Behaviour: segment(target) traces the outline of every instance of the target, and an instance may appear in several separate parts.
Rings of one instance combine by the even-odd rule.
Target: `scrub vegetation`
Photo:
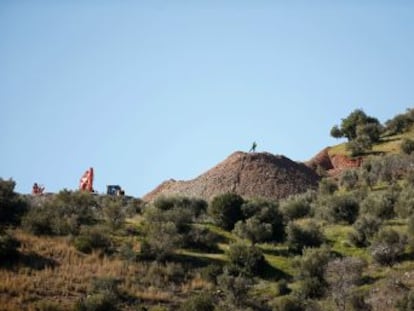
[[[15,181],[0,179],[0,310],[142,310],[222,311],[229,310],[269,311],[308,310],[369,310],[404,311],[413,310],[414,300],[414,161],[412,150],[414,114],[410,109],[383,124],[357,109],[331,130],[333,137],[347,137],[348,143],[331,148],[330,154],[354,155],[364,157],[359,166],[332,173],[319,171],[322,177],[318,188],[275,201],[261,198],[245,198],[235,193],[221,193],[208,202],[203,199],[179,196],[163,196],[149,202],[125,196],[100,196],[85,192],[63,190],[56,194],[29,196],[15,193]]]

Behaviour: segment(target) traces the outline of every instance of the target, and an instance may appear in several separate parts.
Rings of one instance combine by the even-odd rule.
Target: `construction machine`
[[[94,171],[92,167],[90,167],[83,175],[80,180],[79,189],[80,190],[82,191],[95,192],[93,187],[94,175]],[[107,185],[107,195],[120,196],[124,196],[125,193],[123,189],[118,185]]]
[[[32,194],[35,195],[42,195],[44,191],[45,187],[42,185],[37,185],[39,184],[35,182],[33,185],[32,190]]]
[[[94,172],[92,167],[90,167],[83,175],[80,180],[79,189],[79,190],[83,191],[94,192],[93,186]]]
[[[120,196],[124,196],[125,194],[124,190],[118,185],[107,185],[107,195]]]

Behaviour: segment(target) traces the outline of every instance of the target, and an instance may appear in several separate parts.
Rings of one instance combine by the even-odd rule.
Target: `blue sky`
[[[14,179],[17,183],[16,191],[29,193],[34,182],[45,184],[47,191],[55,192],[64,188],[77,190],[79,178],[88,167],[95,167],[95,189],[103,193],[107,184],[120,184],[129,195],[142,196],[166,179],[192,179],[212,167],[236,150],[248,151],[253,141],[258,142],[257,150],[286,155],[296,161],[308,160],[323,147],[341,142],[328,136],[331,127],[359,107],[382,122],[414,105],[414,3],[410,1],[183,1],[20,1],[2,0],[0,4],[0,116],[1,146],[0,177]]]

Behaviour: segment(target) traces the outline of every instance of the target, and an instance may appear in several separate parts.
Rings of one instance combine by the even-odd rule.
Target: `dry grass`
[[[154,287],[148,287],[148,288],[141,291],[137,291],[136,294],[137,297],[145,301],[160,302],[168,302],[172,300],[173,296],[173,294],[167,291],[164,291]]]
[[[213,285],[203,279],[202,279],[199,275],[194,278],[183,284],[182,284],[181,288],[181,292],[184,293],[190,293],[194,291],[201,290],[208,290],[212,289]]]
[[[384,137],[378,143],[373,146],[372,151],[378,153],[389,154],[400,153],[400,146],[403,139],[414,139],[414,127],[409,131],[402,134]],[[330,156],[338,155],[342,155],[351,156],[350,152],[346,148],[347,143],[342,143],[331,147],[328,152]]]
[[[168,286],[161,288],[145,284],[142,280],[152,278],[148,274],[150,270],[147,263],[129,263],[115,257],[109,257],[98,252],[87,255],[79,252],[72,246],[67,238],[61,237],[37,237],[26,233],[20,230],[10,232],[22,243],[19,250],[21,258],[15,263],[7,267],[0,267],[0,310],[40,310],[35,306],[41,303],[55,302],[61,310],[70,310],[79,299],[87,294],[90,289],[91,282],[94,278],[107,277],[112,277],[120,280],[119,289],[130,297],[144,300],[151,304],[156,303],[173,301],[177,295]],[[186,279],[184,283],[176,287],[186,293],[208,287],[209,285],[198,277]]]
[[[89,255],[85,255],[75,250],[65,238],[38,237],[30,235],[18,230],[14,232],[15,237],[23,243],[20,250],[23,259],[9,269],[0,268],[0,304],[3,308],[7,304],[6,310],[30,310],[35,301],[48,300],[58,302],[61,306],[69,308],[76,300],[87,292],[91,280],[96,277],[112,277],[123,278],[134,272],[135,267],[125,265],[122,261],[109,258],[98,253],[93,253]]]

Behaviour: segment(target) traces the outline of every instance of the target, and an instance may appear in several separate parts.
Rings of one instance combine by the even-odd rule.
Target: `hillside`
[[[347,144],[346,142],[329,147],[324,148],[308,161],[304,162],[307,166],[316,171],[318,167],[323,169],[331,176],[336,176],[344,170],[350,168],[358,168],[368,156],[382,156],[401,153],[401,145],[404,139],[409,139],[414,140],[414,126],[410,130],[404,133],[396,135],[384,135],[379,142],[373,145],[372,150],[368,151],[361,155],[356,157],[352,157],[350,151],[347,150]]]
[[[15,181],[0,179],[0,310],[55,311],[89,311],[108,310],[131,311],[290,311],[412,311],[414,303],[414,141],[410,152],[400,152],[404,138],[414,138],[413,128],[408,128],[400,135],[383,134],[373,148],[365,150],[357,157],[351,157],[343,144],[326,148],[305,164],[298,163],[278,154],[237,152],[191,181],[167,181],[145,196],[143,200],[125,196],[101,195],[85,191],[70,191],[65,189],[56,194],[38,195],[22,195],[14,191]],[[322,179],[315,173],[328,172]]]
[[[232,154],[226,159],[211,169],[192,180],[186,181],[180,181],[170,180],[163,183],[155,189],[143,197],[143,201],[151,201],[160,196],[179,195],[193,197],[197,197],[208,200],[221,193],[232,192],[247,198],[259,197],[276,200],[288,197],[290,195],[300,193],[317,186],[319,178],[314,171],[302,164],[297,163],[281,155],[275,155],[268,153],[247,153],[238,151]]]
[[[386,135],[382,136],[380,142],[376,143],[373,147],[371,152],[366,152],[365,156],[373,155],[377,155],[394,154],[400,153],[400,145],[404,139],[414,139],[414,126],[410,130],[404,133],[395,135]],[[342,143],[337,145],[333,146],[329,149],[329,153],[331,157],[333,156],[342,155],[350,157],[350,152],[346,148],[346,143]]]

